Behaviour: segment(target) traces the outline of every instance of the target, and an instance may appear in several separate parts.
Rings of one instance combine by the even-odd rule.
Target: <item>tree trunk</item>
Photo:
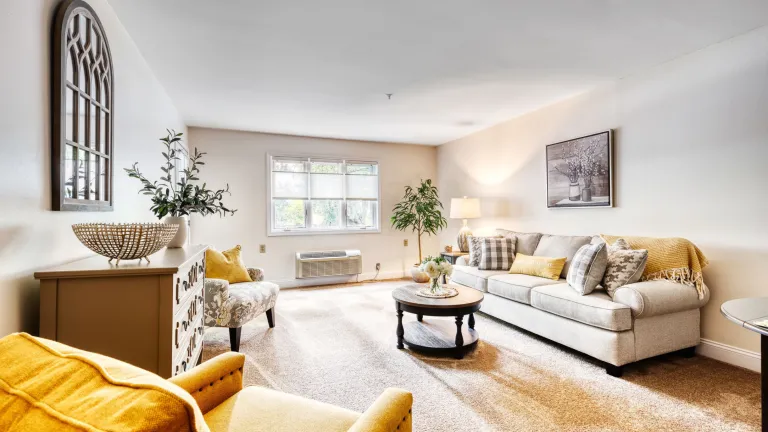
[[[418,244],[419,260],[419,264],[421,264],[423,260],[422,255],[421,233],[422,232],[419,232],[418,235]]]

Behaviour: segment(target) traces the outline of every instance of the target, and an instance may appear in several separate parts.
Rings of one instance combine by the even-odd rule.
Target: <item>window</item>
[[[283,235],[325,233],[365,232],[379,232],[379,183],[377,162],[344,160],[340,159],[280,156],[268,156],[270,197],[269,235]]]
[[[113,124],[112,109],[114,102],[112,61],[109,46],[101,23],[92,8],[81,0],[67,0],[60,5],[56,15],[54,31],[53,82],[52,178],[53,188],[52,205],[54,210],[87,211],[110,211],[113,207],[112,184]]]

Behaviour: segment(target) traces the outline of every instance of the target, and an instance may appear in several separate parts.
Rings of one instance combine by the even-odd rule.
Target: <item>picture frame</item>
[[[609,208],[614,206],[613,183],[613,131],[609,130],[569,140],[547,145],[545,155],[547,185],[546,190],[547,208]]]

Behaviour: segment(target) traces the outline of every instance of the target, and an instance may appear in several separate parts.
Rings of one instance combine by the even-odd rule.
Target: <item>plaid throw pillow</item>
[[[482,252],[483,240],[486,238],[491,238],[493,237],[472,236],[468,236],[469,252],[469,261],[468,265],[473,267],[477,267],[480,265],[480,261],[482,257]]]
[[[482,255],[479,264],[479,269],[484,270],[509,270],[513,262],[515,254],[515,238],[484,238],[482,241]]]
[[[567,283],[581,295],[591,294],[601,282],[605,273],[608,263],[608,259],[607,245],[602,242],[582,246],[576,253],[571,263],[567,276]]]

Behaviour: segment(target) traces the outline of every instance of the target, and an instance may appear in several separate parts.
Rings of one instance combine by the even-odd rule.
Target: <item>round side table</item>
[[[759,326],[754,321],[768,320],[768,297],[762,297],[760,298],[748,298],[732,300],[725,302],[721,307],[721,313],[729,320],[749,330],[760,334],[761,340],[761,388],[762,432],[768,432],[768,328]]]

